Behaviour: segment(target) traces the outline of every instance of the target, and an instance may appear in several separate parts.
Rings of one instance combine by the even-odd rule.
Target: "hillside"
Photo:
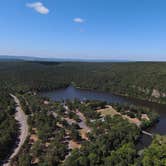
[[[67,100],[66,104],[51,101],[44,97],[38,96],[34,91],[41,91],[50,90],[67,86],[73,84],[77,87],[109,92],[162,103],[166,103],[165,95],[166,89],[166,63],[78,63],[70,62],[66,63],[62,62],[41,62],[15,61],[0,62],[0,120],[0,148],[2,153],[0,156],[0,165],[12,151],[12,150],[18,142],[18,136],[20,132],[18,123],[15,119],[15,107],[14,100],[8,95],[11,93],[16,95],[20,101],[23,111],[28,115],[29,135],[21,148],[20,153],[13,158],[11,164],[20,166],[39,165],[64,165],[89,165],[116,165],[119,160],[121,164],[141,164],[146,166],[146,162],[152,163],[150,150],[154,147],[158,155],[154,162],[160,162],[160,153],[165,150],[165,141],[161,145],[155,143],[155,138],[153,144],[139,157],[139,152],[135,146],[141,135],[140,128],[143,129],[148,127],[157,122],[158,115],[151,111],[131,106],[119,105],[106,106],[104,102],[88,101],[84,103],[76,100],[73,102]],[[157,140],[165,139],[165,137],[161,138],[156,137]]]
[[[35,90],[39,91],[44,90],[49,90],[62,87],[65,87],[72,83],[74,83],[77,87],[84,88],[93,89],[101,91],[105,91],[132,97],[162,103],[166,103],[166,63],[154,62],[149,62],[107,63],[77,63],[67,62],[69,63],[61,62],[11,62],[0,62],[0,73],[1,87],[8,87],[8,89],[20,91]]]

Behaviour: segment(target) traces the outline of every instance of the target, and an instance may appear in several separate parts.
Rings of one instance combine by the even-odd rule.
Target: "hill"
[[[63,62],[48,62],[38,61],[34,62],[26,61],[21,61],[19,62],[0,62],[0,73],[1,87],[11,89],[9,90],[26,91],[30,90],[39,91],[50,90],[62,87],[65,87],[72,83],[76,86],[81,88],[92,89],[100,91],[105,91],[126,96],[163,103],[166,103],[166,62],[137,62],[115,63],[99,63]]]

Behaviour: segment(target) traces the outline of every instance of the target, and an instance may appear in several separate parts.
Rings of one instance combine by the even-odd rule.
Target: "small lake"
[[[156,111],[160,115],[160,119],[159,122],[149,129],[148,130],[149,132],[154,133],[162,134],[162,135],[166,134],[166,105],[163,105],[150,102],[146,101],[138,100],[113,94],[104,92],[98,92],[91,90],[86,90],[78,89],[72,86],[68,86],[67,88],[55,90],[50,92],[45,92],[39,93],[43,96],[49,97],[51,99],[55,101],[60,101],[65,100],[67,99],[72,100],[76,98],[80,100],[87,100],[85,99],[91,100],[95,100],[106,101],[109,103],[123,103],[134,104],[136,105],[149,107],[152,111]],[[147,136],[143,135],[142,139],[140,141],[139,146],[142,147],[146,146],[150,144],[150,138]]]

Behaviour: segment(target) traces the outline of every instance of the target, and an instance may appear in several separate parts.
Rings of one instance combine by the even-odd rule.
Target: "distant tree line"
[[[45,99],[36,96],[34,92],[45,91],[66,87],[71,84],[79,88],[92,89],[100,91],[104,91],[156,102],[166,103],[166,63],[116,63],[63,63],[27,62],[22,61],[18,62],[0,62],[0,153],[0,163],[10,154],[11,150],[15,144],[18,134],[18,125],[14,118],[15,108],[14,102],[9,95],[11,93],[17,94],[19,97],[24,110],[28,116],[28,122],[30,126],[30,132],[34,133],[39,138],[32,146],[27,140],[19,155],[14,159],[13,164],[20,166],[26,166],[33,165],[33,160],[39,159],[38,164],[40,166],[62,165],[83,166],[107,166],[111,163],[113,165],[139,165],[143,166],[157,165],[165,165],[165,137],[156,137],[150,147],[146,149],[144,153],[139,158],[135,145],[140,135],[140,130],[134,125],[123,119],[119,116],[111,117],[106,117],[103,122],[98,113],[93,110],[97,108],[103,108],[104,102],[99,103],[95,101],[83,104],[76,100],[72,104],[69,100],[67,104],[71,111],[78,109],[86,116],[87,124],[93,129],[89,136],[90,141],[83,142],[81,149],[72,151],[71,155],[65,160],[65,156],[68,152],[67,144],[65,143],[64,136],[67,136],[65,129],[69,130],[69,136],[75,140],[82,141],[79,134],[77,125],[70,125],[62,117],[66,116],[63,107],[61,103],[52,103],[49,105],[43,103]],[[78,116],[69,112],[69,117],[79,122]],[[136,108],[129,108],[134,110],[134,114],[129,116],[139,117],[140,115]],[[56,112],[58,115],[56,119],[50,112]],[[156,118],[154,114],[151,114],[151,119]],[[119,108],[120,113],[124,111],[123,108]],[[59,124],[65,127],[59,127]],[[66,161],[62,164],[63,159]],[[34,132],[34,127],[36,131]]]
[[[147,62],[113,63],[76,63],[72,62],[68,63],[38,62],[26,62],[20,61],[18,62],[0,62],[0,85],[10,90],[22,92],[29,91],[39,91],[50,90],[54,89],[68,86],[72,83],[77,87],[97,90],[102,91],[110,92],[123,95],[141,99],[153,101],[155,102],[166,103],[166,63],[158,62]]]

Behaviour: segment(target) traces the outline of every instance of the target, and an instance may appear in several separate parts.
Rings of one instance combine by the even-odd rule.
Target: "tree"
[[[142,165],[145,166],[153,166],[151,165],[158,166],[165,166],[166,164],[166,136],[162,136],[156,135],[151,145],[145,150],[143,154]]]
[[[105,162],[105,166],[111,166],[109,165],[114,166],[112,165],[121,166],[128,166],[129,164],[133,164],[134,162],[134,160],[136,156],[136,152],[135,148],[132,144],[128,143],[129,144],[124,144],[123,146],[112,152],[110,156],[106,158]]]

